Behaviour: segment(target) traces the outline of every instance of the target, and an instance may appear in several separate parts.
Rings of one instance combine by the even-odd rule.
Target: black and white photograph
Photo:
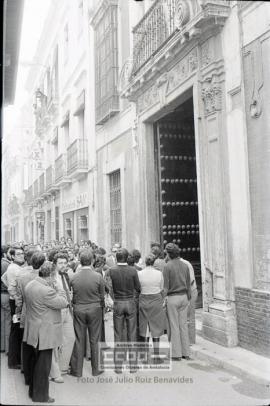
[[[0,401],[2,405],[110,406],[268,406],[270,402],[270,5],[269,1],[210,0],[2,0],[1,127],[1,370]]]

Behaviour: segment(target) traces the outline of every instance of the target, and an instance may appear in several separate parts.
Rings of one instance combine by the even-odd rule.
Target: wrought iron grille
[[[51,164],[46,170],[46,189],[47,189],[51,187],[53,183],[53,168]]]
[[[120,243],[121,245],[122,235],[122,227],[121,204],[121,191],[120,174],[120,170],[117,170],[109,175],[110,193],[110,212],[111,240],[111,244]]]
[[[55,181],[57,182],[63,178],[65,175],[66,177],[66,154],[61,154],[55,161]]]
[[[87,139],[77,139],[68,147],[67,152],[67,173],[69,174],[75,170],[78,169],[87,169],[88,165],[87,143]]]
[[[117,5],[111,5],[105,10],[104,14],[96,28],[95,33],[95,82],[96,104],[96,124],[102,124],[119,111],[119,98],[117,90],[118,70],[118,55],[117,32]]]
[[[173,35],[177,28],[176,13],[176,4],[177,0],[156,0],[138,24],[133,29],[134,42],[133,55],[133,69],[132,74],[135,74],[148,60],[151,56],[155,54],[164,43]]]

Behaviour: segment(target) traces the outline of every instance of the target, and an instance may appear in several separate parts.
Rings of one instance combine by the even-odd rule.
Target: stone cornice
[[[207,1],[202,8],[185,26],[175,31],[174,35],[165,42],[159,51],[153,54],[138,71],[132,74],[132,61],[129,59],[123,67],[119,79],[120,87],[119,89],[121,97],[125,97],[132,101],[136,101],[142,92],[146,90],[145,83],[149,89],[151,86],[160,75],[160,73],[166,72],[172,65],[177,55],[181,53],[184,56],[210,34],[221,29],[229,15],[231,9],[230,4]]]

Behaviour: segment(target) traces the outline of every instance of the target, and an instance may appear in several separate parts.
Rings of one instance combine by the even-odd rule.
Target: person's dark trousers
[[[23,336],[23,329],[20,328],[20,323],[13,323],[12,319],[15,312],[16,307],[15,304],[15,300],[10,299],[9,302],[10,306],[11,320],[11,324],[9,340],[8,364],[8,368],[13,368],[21,364],[21,344]]]
[[[74,306],[74,325],[75,335],[76,339],[71,359],[71,374],[78,377],[82,376],[85,345],[86,329],[87,327],[90,343],[91,357],[92,375],[96,375],[99,371],[98,365],[99,349],[99,341],[101,340],[102,320],[102,308],[97,304],[80,305]]]
[[[9,295],[8,292],[1,292],[1,352],[6,352],[4,353],[8,354],[9,339],[10,333],[10,328],[11,324],[10,315]]]
[[[135,300],[136,307],[137,317],[137,341],[140,342],[141,342],[141,337],[139,331],[139,297],[136,297]]]
[[[22,345],[22,360],[24,376],[25,380],[25,384],[28,385],[30,384],[31,372],[31,362],[33,354],[33,347],[29,345],[25,342],[23,342]]]
[[[52,357],[52,349],[40,350],[36,349],[32,347],[33,348],[30,365],[30,370],[31,378],[30,376],[29,395],[31,399],[32,397],[33,402],[47,402],[49,397],[49,375],[51,367]]]
[[[105,328],[104,315],[105,311],[103,307],[102,310],[102,321],[101,336],[101,342],[105,343],[106,342],[105,335]]]
[[[114,340],[115,344],[120,343],[125,341],[124,332],[125,331],[124,326],[126,326],[127,338],[127,342],[136,342],[137,336],[137,312],[136,305],[134,299],[131,300],[115,301],[114,304],[113,323],[114,321]],[[122,365],[125,359],[125,351],[116,347],[114,353],[114,359],[116,373],[122,371]],[[136,355],[133,350],[129,352],[130,366],[131,370],[136,368],[137,361],[136,360]]]

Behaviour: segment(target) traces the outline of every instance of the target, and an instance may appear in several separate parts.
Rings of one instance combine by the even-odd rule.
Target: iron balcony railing
[[[40,175],[39,180],[39,193],[40,195],[44,193],[45,189],[45,175],[44,173]]]
[[[68,147],[67,152],[67,173],[70,174],[74,171],[76,170],[87,169],[88,165],[87,139],[77,139]]]
[[[46,190],[47,190],[52,186],[54,181],[53,176],[53,167],[51,164],[46,170]]]
[[[146,62],[160,50],[176,32],[184,28],[187,23],[193,19],[191,7],[189,7],[188,1],[170,0],[156,0],[133,30],[133,64],[132,75],[134,76],[146,63]],[[224,12],[224,8],[230,8],[230,0],[201,0],[201,9],[196,10],[198,14],[202,11],[207,10],[206,15],[207,13],[215,17],[222,16]]]
[[[67,175],[66,155],[65,153],[64,153],[63,152],[55,161],[55,182],[58,182]]]
[[[39,190],[38,179],[34,181],[33,187],[34,191],[33,194],[35,200],[38,196]]]
[[[133,40],[134,45],[133,50],[133,67],[132,74],[135,74],[148,60],[172,35],[177,30],[177,22],[175,17],[176,13],[176,6],[177,0],[156,0],[138,24],[134,27],[133,32],[134,39]]]

